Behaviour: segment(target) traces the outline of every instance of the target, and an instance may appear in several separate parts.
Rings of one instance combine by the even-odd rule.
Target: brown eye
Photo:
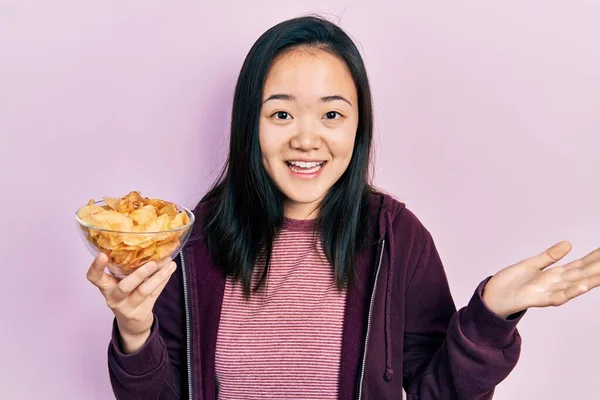
[[[291,117],[288,112],[280,111],[274,114],[274,117],[277,119],[285,120],[287,119],[291,119]]]
[[[333,120],[339,118],[337,117],[341,117],[341,113],[340,115],[339,113],[334,111],[331,111],[325,114],[325,119]]]

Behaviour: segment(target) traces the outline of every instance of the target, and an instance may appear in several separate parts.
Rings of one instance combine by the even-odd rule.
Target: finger
[[[557,262],[563,258],[571,251],[572,247],[570,243],[566,241],[562,241],[552,246],[542,253],[528,259],[523,262],[533,268],[540,270],[543,270]]]
[[[596,261],[600,261],[600,248],[597,249],[589,253],[581,259],[586,264],[591,263]]]
[[[548,293],[549,303],[555,306],[559,306],[569,301],[590,291],[591,290],[600,286],[600,273],[586,278],[585,278],[571,284],[563,290],[559,290],[554,292]]]
[[[562,279],[568,281],[573,282],[588,278],[593,277],[600,274],[600,261],[596,261],[586,265],[582,263],[576,263],[566,268],[562,275]]]
[[[149,298],[153,302],[163,290],[170,278],[172,274],[176,269],[176,262],[171,262],[165,266],[136,288],[129,296],[129,302],[134,307],[138,306]]]
[[[595,274],[590,276],[586,278],[585,283],[588,289],[588,291],[594,289],[598,287],[600,287],[600,272],[596,272]]]
[[[171,277],[173,273],[176,269],[176,265],[175,267],[171,273],[155,288],[149,296],[147,296],[145,300],[143,300],[141,305],[143,306],[145,305],[152,309],[156,300],[160,295],[170,280]]]
[[[600,262],[600,248],[599,248],[589,253],[585,256],[566,265],[565,266],[566,269],[577,269],[588,265],[596,262]]]
[[[86,276],[88,280],[102,291],[108,290],[112,287],[114,287],[119,283],[118,279],[111,275],[105,273],[105,269],[108,263],[108,258],[106,254],[100,253],[94,260],[91,265],[87,272]]]
[[[155,288],[152,292],[148,297],[148,298],[155,299],[159,297],[159,296],[162,292],[176,269],[176,265],[174,262],[174,267],[168,267],[173,269],[172,270],[170,274],[159,284],[157,288]]]
[[[159,269],[159,265],[154,261],[150,261],[142,266],[126,277],[120,281],[116,290],[118,292],[117,296],[121,298],[127,297],[129,295],[140,285],[147,279],[151,276]]]
[[[572,288],[567,288],[569,289],[562,290],[555,292],[551,292],[547,294],[548,297],[547,304],[543,304],[545,305],[560,306],[566,303],[570,300],[578,295],[578,292],[584,293],[583,292],[580,287],[577,291]]]
[[[589,291],[599,286],[600,286],[600,263],[596,263],[591,266],[593,268],[587,268],[587,272],[586,276],[582,279],[574,283],[573,286],[578,288],[585,292]]]
[[[589,291],[589,286],[588,288],[587,283],[582,281],[571,286],[565,290],[565,295],[569,300],[579,296]]]

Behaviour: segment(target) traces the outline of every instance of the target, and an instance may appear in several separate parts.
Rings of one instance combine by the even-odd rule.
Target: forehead
[[[335,94],[344,95],[356,100],[356,89],[351,75],[345,63],[337,57],[326,51],[319,49],[299,48],[281,54],[273,61],[265,82],[264,93],[265,97],[275,93],[293,94],[298,97],[321,97]]]

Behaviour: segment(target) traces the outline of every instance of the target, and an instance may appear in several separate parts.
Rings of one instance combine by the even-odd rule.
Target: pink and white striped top
[[[273,254],[265,289],[252,294],[249,301],[245,300],[241,286],[227,279],[218,334],[216,353],[216,370],[219,399],[336,399],[338,392],[338,380],[346,290],[338,291],[335,284],[333,269],[325,256],[319,240],[313,232],[314,222],[285,219],[283,228],[274,244]]]

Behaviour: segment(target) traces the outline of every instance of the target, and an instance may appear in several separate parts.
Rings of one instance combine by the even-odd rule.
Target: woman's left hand
[[[560,306],[600,285],[600,248],[590,253],[584,257],[562,266],[547,268],[566,256],[572,248],[571,243],[563,241],[551,247],[544,252],[503,269],[493,276],[485,286],[483,296],[484,301],[490,310],[504,318],[531,307],[537,307]]]

